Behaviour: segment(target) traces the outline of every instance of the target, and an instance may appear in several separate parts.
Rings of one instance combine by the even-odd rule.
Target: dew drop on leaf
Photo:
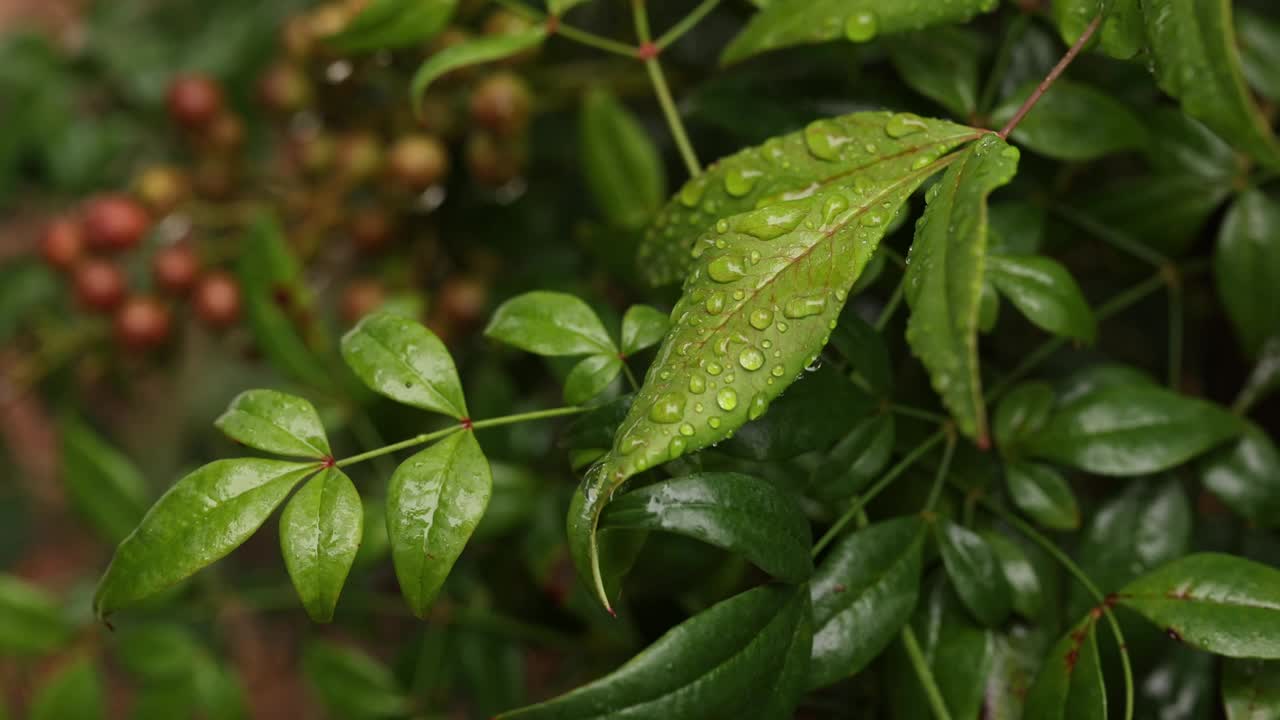
[[[886,122],[885,131],[892,138],[900,138],[926,130],[929,126],[919,117],[910,113],[896,113]]]
[[[723,388],[717,394],[717,404],[722,410],[731,411],[737,407],[737,392],[731,388]]]
[[[765,395],[761,393],[754,397],[748,410],[748,419],[755,420],[764,415],[768,408],[769,402]]]
[[[725,304],[725,296],[721,293],[714,293],[705,301],[705,308],[708,314],[716,315],[723,311]]]
[[[706,390],[706,383],[704,378],[700,375],[691,375],[688,385],[689,391],[695,394],[700,394]]]
[[[858,12],[846,19],[844,27],[844,34],[849,41],[857,43],[867,42],[873,39],[878,32],[878,20],[876,15],[871,11]]]
[[[745,275],[745,271],[739,258],[730,256],[723,256],[712,261],[707,268],[708,275],[714,282],[727,283],[739,279]]]
[[[826,296],[802,296],[789,299],[784,306],[783,313],[786,317],[793,319],[799,319],[820,314],[825,311],[827,303]]]
[[[763,353],[759,350],[753,347],[749,347],[742,350],[739,355],[739,364],[745,369],[749,371],[755,371],[762,367],[765,359]]]
[[[666,424],[678,422],[683,416],[686,397],[681,393],[668,393],[659,397],[650,410],[649,417],[654,422]]]
[[[767,329],[772,322],[774,316],[773,311],[764,308],[760,308],[753,311],[749,317],[749,324],[754,328],[762,331]]]

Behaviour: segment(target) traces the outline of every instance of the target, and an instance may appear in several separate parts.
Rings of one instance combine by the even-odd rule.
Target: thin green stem
[[[581,44],[614,54],[634,59],[636,55],[636,48],[630,46],[576,27],[566,25],[561,22],[558,17],[549,21],[545,15],[517,0],[495,0],[499,5],[531,21],[541,23],[549,23],[549,30]]]
[[[1048,91],[1067,68],[1072,63],[1099,28],[1103,20],[1103,16],[1100,12],[1085,29],[1077,40],[1049,73],[1038,85],[1027,99],[1000,131],[999,135],[1001,139],[1006,139],[1016,128]]]
[[[702,168],[688,136],[671,93],[658,58],[660,48],[652,43],[646,4],[644,0],[632,0],[633,18],[638,39],[641,43],[640,52],[656,96],[679,152],[692,178],[701,175]]]
[[[946,480],[947,480],[956,445],[955,432],[949,429],[946,434],[947,440],[942,460],[937,469],[934,482],[924,508],[924,512],[929,513],[933,512],[940,497]]]
[[[521,413],[473,422],[471,427],[476,430],[524,422],[578,414],[585,412],[591,408],[578,406],[565,407]]]
[[[1170,261],[1165,255],[1094,219],[1067,206],[1052,206],[1051,211],[1063,219],[1124,253],[1157,268],[1166,267]]]
[[[463,425],[459,424],[437,431],[418,435],[400,442],[338,460],[334,465],[338,467],[344,467],[354,464],[386,455],[405,449],[432,442],[441,439],[464,429]]]
[[[692,29],[709,13],[719,4],[720,0],[704,0],[681,20],[660,36],[654,45],[660,50],[664,49],[671,45]]]
[[[890,406],[890,410],[895,414],[938,424],[942,424],[948,422],[949,418],[943,414],[895,403]]]
[[[1178,283],[1172,282],[1167,284],[1169,296],[1168,301],[1169,324],[1168,333],[1168,380],[1170,388],[1177,390],[1181,384],[1183,360],[1184,340],[1184,302],[1182,289]]]
[[[883,332],[903,300],[905,293],[905,277],[898,283],[882,311],[875,324],[875,328],[877,332]]]
[[[818,541],[813,547],[812,554],[815,557],[836,538],[848,523],[852,521],[865,506],[924,455],[947,436],[946,431],[940,430],[924,441],[892,468],[875,484],[854,501]]]
[[[908,623],[901,632],[901,638],[909,660],[924,690],[936,720],[951,720],[945,701],[919,644],[912,628]]]
[[[637,391],[640,389],[640,385],[636,377],[633,372],[624,360],[622,366],[623,371],[632,390],[633,391]]]

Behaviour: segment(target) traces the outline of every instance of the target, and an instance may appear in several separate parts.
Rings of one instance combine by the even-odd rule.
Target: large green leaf
[[[543,23],[518,32],[483,36],[439,51],[433,54],[419,66],[411,81],[410,97],[413,105],[419,108],[421,99],[433,82],[450,71],[464,67],[486,63],[517,55],[540,45],[548,35],[547,25]]]
[[[938,545],[946,571],[964,604],[979,621],[988,626],[1000,625],[1012,609],[1011,591],[998,558],[991,546],[978,534],[949,520],[941,519],[936,525]]]
[[[771,402],[811,365],[826,342],[852,286],[896,213],[923,180],[951,161],[936,156],[946,146],[930,142],[846,178],[846,185],[724,219],[698,240],[693,251],[697,261],[673,314],[676,326],[668,333],[609,454],[587,474],[570,508],[569,535],[575,563],[606,604],[595,538],[598,516],[615,491],[632,475],[724,439],[741,426],[764,415]],[[911,117],[877,115],[884,141],[915,135],[927,138],[934,125]],[[837,134],[841,127],[831,123],[816,148],[832,149],[834,158],[843,142],[860,142],[860,137]]]
[[[1280,570],[1234,556],[1215,553],[1202,553],[1181,558],[1145,575],[1121,589],[1118,594],[1120,604],[1137,612],[1166,631],[1170,637],[1202,650],[1230,657],[1280,659]]]
[[[1089,616],[1059,640],[1050,652],[1027,696],[1026,717],[1047,720],[1104,720],[1107,716],[1106,694],[1096,635],[1096,620]]]
[[[804,130],[772,139],[758,147],[749,148],[717,162],[702,175],[688,182],[661,211],[639,247],[637,268],[643,278],[655,286],[682,282],[696,263],[690,252],[696,239],[715,226],[718,220],[784,200],[804,197],[857,179],[888,178],[905,175],[921,157],[932,157],[980,136],[974,129],[941,121],[923,120],[912,115],[868,112],[818,120]]]
[[[140,524],[119,546],[99,585],[95,599],[95,610],[102,616],[173,585],[226,555],[253,534],[299,482],[317,469],[317,465],[264,459],[218,460],[200,468],[175,483],[144,516]]]
[[[811,688],[826,686],[859,672],[885,649],[912,615],[918,600],[926,525],[917,517],[906,517],[872,525],[845,538],[828,553],[818,568],[810,584],[814,627],[811,662],[808,683]]]
[[[618,349],[599,318],[589,305],[574,295],[548,291],[533,291],[513,298],[503,303],[494,313],[484,332],[487,336],[530,352],[546,356],[568,356],[600,353],[618,355]]]
[[[1255,188],[1242,194],[1229,210],[1220,228],[1214,258],[1214,270],[1217,290],[1238,337],[1247,353],[1255,357],[1268,337],[1280,334],[1280,286],[1280,204]]]
[[[1019,153],[992,134],[973,144],[926,195],[928,206],[918,223],[906,275],[907,299],[912,311],[907,330],[907,340],[928,369],[934,387],[952,413],[960,430],[983,445],[989,444],[985,405],[983,401],[977,345],[978,324],[988,238],[987,195],[1010,181],[1016,171]]]
[[[666,175],[656,146],[640,122],[610,93],[600,88],[587,93],[583,103],[580,126],[581,157],[588,187],[597,205],[607,221],[618,228],[638,229],[648,222],[663,203],[667,194]]]
[[[1157,387],[1135,386],[1113,386],[1091,392],[1056,409],[1042,429],[1026,440],[1026,448],[1030,453],[1100,475],[1127,476],[1156,473],[1179,465],[1239,434],[1244,429],[1239,419],[1212,403],[1179,395]]]
[[[566,402],[572,405],[583,405],[607,389],[623,371],[623,361],[615,354],[599,354],[589,356],[581,360],[570,372],[564,381],[564,397]]]
[[[1041,99],[1012,133],[1013,139],[1039,154],[1062,160],[1087,160],[1126,150],[1141,150],[1148,139],[1146,128],[1127,106],[1099,90],[1086,85],[1060,80]],[[1000,126],[1009,121],[1038,86],[1034,82],[1023,87],[993,112],[993,122]]]
[[[1174,108],[1163,107],[1148,109],[1143,115],[1149,129],[1150,141],[1147,151],[1147,161],[1161,174],[1199,177],[1204,180],[1227,184],[1239,170],[1236,152],[1214,132],[1197,120]]]
[[[1184,110],[1213,129],[1238,148],[1270,167],[1280,167],[1280,148],[1268,122],[1253,102],[1244,78],[1232,18],[1232,3],[1228,0],[1144,0],[1144,11],[1156,76],[1162,89],[1180,100]]]
[[[848,498],[861,490],[886,468],[893,452],[896,435],[896,427],[893,413],[885,412],[865,418],[853,425],[847,434],[839,440],[827,455],[816,467],[811,474],[810,491],[820,499],[837,500]]]
[[[752,476],[734,473],[705,473],[666,481],[634,490],[620,496],[609,505],[601,519],[601,529],[660,530],[685,535],[742,555],[762,570],[786,582],[804,582],[812,572],[810,527],[808,521],[794,499],[772,483]]]
[[[362,535],[363,512],[358,492],[348,476],[336,468],[327,468],[308,481],[286,505],[280,520],[281,550],[291,579],[310,617],[317,622],[329,622],[332,618],[340,593],[356,556]]]
[[[796,630],[810,625],[809,594],[804,586],[765,586],[737,595],[714,606],[675,627],[612,674],[558,698],[537,705],[500,715],[498,720],[612,720],[654,718],[669,720],[726,720],[748,716],[762,720],[784,720],[791,717],[804,684],[795,682],[795,664],[786,662],[804,633]]]
[[[398,467],[390,481],[387,500],[387,521],[393,560],[402,592],[415,614],[425,617],[445,580],[485,512],[492,492],[492,471],[472,431],[455,433],[411,457]]]
[[[338,34],[325,39],[328,44],[346,52],[401,48],[423,44],[446,26],[455,9],[458,0],[374,0],[363,10]]]
[[[1021,511],[1043,526],[1054,529],[1067,530],[1079,527],[1081,516],[1075,497],[1070,486],[1056,469],[1042,464],[1019,461],[1014,461],[1005,465],[1005,479],[1010,498]]]
[[[1086,342],[1093,342],[1096,332],[1096,321],[1092,311],[1071,274],[1058,262],[1044,256],[1021,256],[989,255],[988,260],[987,277],[999,292],[1011,301],[1032,323],[1048,332]]]
[[[272,390],[256,389],[243,392],[233,399],[227,410],[215,421],[214,425],[233,440],[252,448],[282,455],[322,459],[331,453],[326,435],[318,414],[310,402],[300,397]]]
[[[1105,7],[1106,17],[1096,36],[1099,48],[1105,53],[1115,58],[1124,59],[1131,58],[1146,47],[1146,33],[1140,0],[1056,0],[1050,5],[1054,21],[1058,27],[1066,45],[1073,45],[1080,37],[1088,26]]]
[[[149,494],[142,474],[127,456],[109,444],[81,421],[68,417],[61,425],[62,459],[62,477],[68,493],[76,508],[106,539],[118,543],[136,527],[146,510]]]
[[[1280,720],[1280,661],[1265,661],[1228,659],[1223,662],[1221,686],[1226,720]]]
[[[1016,456],[1026,438],[1040,431],[1046,423],[1054,407],[1056,397],[1052,386],[1045,382],[1033,381],[1017,384],[1006,394],[997,406],[993,426],[994,435],[1001,452],[1007,456]]]
[[[968,118],[976,111],[978,99],[978,66],[981,52],[981,38],[971,31],[953,27],[941,27],[903,35],[889,42],[890,58],[903,81],[914,90],[940,104],[956,117]]]
[[[19,654],[23,655],[48,653],[57,649],[72,639],[72,629],[59,606],[55,597],[36,586],[12,575],[0,574],[0,655]]]
[[[99,669],[91,657],[86,654],[79,654],[51,675],[32,697],[27,719],[32,720],[98,720],[105,717],[106,706],[103,689],[103,683]]]
[[[341,339],[342,355],[355,374],[371,389],[398,402],[446,414],[459,419],[466,417],[468,413],[457,371],[447,348],[429,329],[412,320],[393,312],[381,312],[366,316]]]
[[[993,531],[981,534],[983,539],[995,555],[1011,593],[1010,602],[1013,609],[1027,619],[1034,620],[1039,617],[1045,603],[1044,590],[1037,570],[1025,551],[1019,544],[1005,536]]]
[[[404,716],[410,711],[411,700],[399,687],[391,669],[378,660],[359,650],[324,641],[315,641],[303,650],[302,668],[307,680],[334,717],[355,720]]]
[[[950,0],[944,3],[933,0],[772,0],[762,11],[753,16],[747,25],[723,52],[721,62],[726,64],[736,62],[766,51],[797,45],[844,39],[854,42],[868,42],[876,37],[920,29],[926,26],[966,22],[980,12],[990,12],[998,6],[996,0]]]
[[[1200,466],[1202,484],[1237,513],[1265,527],[1280,526],[1280,452],[1269,435],[1256,425],[1249,424],[1243,435],[1236,441],[1206,456]]]

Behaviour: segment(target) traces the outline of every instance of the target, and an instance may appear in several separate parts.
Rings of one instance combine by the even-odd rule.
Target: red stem
[[[1104,17],[1100,14],[1092,20],[1078,39],[1023,104],[999,133],[1000,139],[1007,139],[1011,132],[1023,121],[1025,117],[1057,80],[1066,69],[1075,59],[1094,35],[1102,23]]]

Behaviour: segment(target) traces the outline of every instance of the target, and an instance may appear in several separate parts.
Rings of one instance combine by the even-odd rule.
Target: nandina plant
[[[331,79],[369,52],[385,67],[432,40],[394,102],[422,128],[438,127],[463,86],[472,133],[465,142],[471,179],[496,189],[489,203],[537,203],[562,176],[519,151],[531,111],[559,115],[552,85],[570,44],[616,59],[575,101],[580,175],[597,211],[582,241],[605,280],[579,293],[517,280],[483,326],[488,342],[456,364],[451,349],[467,325],[379,295],[344,313],[354,323],[331,348],[313,339],[306,255],[271,204],[244,206],[239,277],[255,339],[289,385],[239,392],[213,424],[241,450],[186,473],[142,514],[137,472],[85,424],[67,422],[68,483],[81,486],[90,517],[121,539],[92,599],[94,615],[124,634],[197,603],[200,573],[275,520],[284,569],[305,615],[361,633],[359,619],[400,612],[368,591],[388,561],[421,646],[397,650],[394,670],[346,645],[315,639],[303,663],[331,717],[409,717],[592,718],[1259,718],[1280,717],[1280,464],[1269,397],[1280,384],[1280,146],[1272,130],[1280,93],[1280,16],[1267,3],[1187,0],[1061,0],[1000,5],[993,0],[780,0],[654,8],[631,0],[632,33],[617,33],[621,1],[548,0],[545,9],[505,0],[477,38],[451,26],[452,0],[376,0],[312,12],[308,41],[321,45]],[[169,310],[126,299],[121,280],[81,259],[74,227],[52,225],[43,250],[51,266],[72,271],[86,306],[116,311],[117,333],[138,348],[165,342]],[[395,139],[384,167],[406,206],[448,212],[449,130]],[[45,652],[74,636],[49,597],[7,578],[0,637]],[[524,355],[542,356],[564,405],[475,401]],[[96,199],[86,238],[109,251],[135,246],[148,218],[125,198]],[[176,122],[210,142],[224,101],[218,86],[188,77],[167,95]],[[543,688],[495,681],[521,645],[550,647],[566,670]],[[95,683],[94,659],[83,659],[55,676],[33,713]],[[262,86],[273,107],[305,108],[306,83],[277,65]],[[512,447],[550,423],[561,429],[554,455],[511,464]],[[160,283],[186,291],[199,271],[180,251],[155,260]],[[345,146],[345,171],[372,175],[376,142]],[[656,101],[639,116],[622,103],[633,67]],[[363,232],[384,244],[391,220],[364,217]],[[316,410],[375,407],[385,421]],[[208,593],[236,592],[242,577],[227,572]],[[546,74],[540,87],[496,66]],[[705,62],[707,44],[728,40],[715,63]],[[819,75],[814,96],[792,90]],[[580,202],[548,210],[578,217]],[[325,161],[313,146],[301,163]]]

